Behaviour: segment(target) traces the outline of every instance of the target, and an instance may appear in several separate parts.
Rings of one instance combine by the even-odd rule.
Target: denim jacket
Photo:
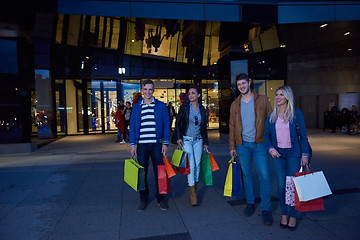
[[[291,144],[293,151],[294,156],[298,157],[305,156],[309,156],[309,151],[310,151],[308,143],[308,138],[307,138],[305,121],[301,111],[297,109],[295,112],[295,117],[293,121],[289,124]],[[273,148],[278,149],[277,143],[275,123],[270,123],[270,113],[266,120],[266,124],[265,128],[264,137],[265,143],[268,149],[269,150]],[[298,123],[299,128],[298,132],[296,128]],[[297,132],[301,135],[299,137]]]
[[[168,146],[170,139],[170,120],[167,108],[164,102],[158,100],[154,98],[155,105],[154,112],[156,127],[156,135],[158,143],[162,142]],[[134,146],[138,143],[140,135],[141,119],[141,112],[142,110],[141,101],[133,106],[130,121],[130,146]]]

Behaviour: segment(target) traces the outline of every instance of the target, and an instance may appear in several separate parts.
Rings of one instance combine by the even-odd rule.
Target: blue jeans
[[[289,214],[290,218],[291,217],[297,218],[297,212],[294,207],[285,204],[285,194],[286,180],[286,176],[294,176],[295,172],[298,172],[300,168],[301,158],[293,156],[293,150],[290,148],[279,148],[277,149],[281,156],[273,159],[273,165],[277,176],[278,192],[279,203],[281,212],[281,215],[288,215],[288,209],[290,209]]]
[[[183,139],[184,144],[183,149],[188,155],[189,164],[190,168],[190,174],[187,175],[188,182],[188,186],[194,186],[195,182],[199,182],[200,166],[201,159],[203,148],[203,140],[198,138],[195,138],[184,136]]]
[[[163,156],[161,152],[162,148],[162,143],[146,143],[142,144],[138,144],[137,147],[137,159],[140,165],[144,167],[145,175],[145,190],[141,191],[140,192],[140,200],[146,202],[148,202],[149,194],[149,189],[147,177],[148,170],[150,157],[152,162],[154,174],[156,190],[156,197],[158,202],[164,199],[164,194],[159,194],[158,185],[158,165],[162,163],[163,161]]]
[[[255,204],[255,198],[253,188],[252,163],[254,160],[256,167],[257,171],[260,185],[260,192],[261,204],[262,210],[269,211],[270,209],[271,187],[270,167],[268,155],[265,143],[256,143],[243,141],[243,145],[236,145],[236,148],[238,156],[237,162],[239,162],[242,170],[244,186],[245,193],[245,197],[248,204]]]
[[[117,141],[120,142],[123,140],[122,135],[122,131],[121,133],[120,129],[118,129],[117,134]]]

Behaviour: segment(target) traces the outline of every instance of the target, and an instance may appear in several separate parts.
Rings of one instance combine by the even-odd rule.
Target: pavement
[[[280,215],[278,206],[275,173],[271,167],[273,181],[272,196],[272,209],[274,220],[273,226],[264,226],[261,219],[261,209],[258,203],[255,213],[250,217],[244,217],[243,212],[245,205],[244,199],[234,199],[223,196],[223,187],[229,159],[227,136],[214,131],[210,132],[210,149],[221,169],[213,173],[214,185],[208,187],[200,185],[199,191],[200,207],[191,207],[185,176],[179,174],[171,178],[172,189],[166,198],[169,203],[169,210],[163,211],[157,206],[154,194],[155,188],[152,171],[149,171],[150,194],[151,202],[145,211],[137,212],[139,200],[138,194],[123,181],[123,172],[124,160],[130,157],[128,144],[115,143],[116,135],[67,136],[52,142],[31,153],[0,155],[0,240],[83,240],[172,239],[196,240],[229,239],[325,239],[329,240],[338,239],[360,239],[360,177],[359,173],[360,163],[360,135],[350,136],[343,133],[332,134],[315,129],[309,129],[308,134],[313,150],[312,170],[322,170],[334,194],[324,198],[325,210],[301,213],[298,220],[298,228],[294,233],[279,227]],[[259,183],[255,174],[255,192],[258,196]],[[169,150],[170,156],[176,146],[172,145]]]

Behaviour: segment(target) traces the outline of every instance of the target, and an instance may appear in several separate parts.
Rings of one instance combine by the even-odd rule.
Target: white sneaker
[[[127,141],[123,140],[119,143],[121,144],[125,144],[126,142]]]

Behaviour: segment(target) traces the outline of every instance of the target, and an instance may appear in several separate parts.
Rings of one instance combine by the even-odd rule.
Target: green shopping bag
[[[174,152],[172,156],[171,164],[177,167],[181,164],[182,157],[185,152],[182,150],[180,145],[178,145]]]
[[[124,181],[132,188],[136,191],[141,191],[145,189],[145,178],[144,167],[139,164],[135,159],[126,159],[124,165]]]
[[[210,155],[208,153],[204,151],[202,155],[200,172],[201,179],[204,185],[209,186],[213,185],[212,171],[210,159]]]

